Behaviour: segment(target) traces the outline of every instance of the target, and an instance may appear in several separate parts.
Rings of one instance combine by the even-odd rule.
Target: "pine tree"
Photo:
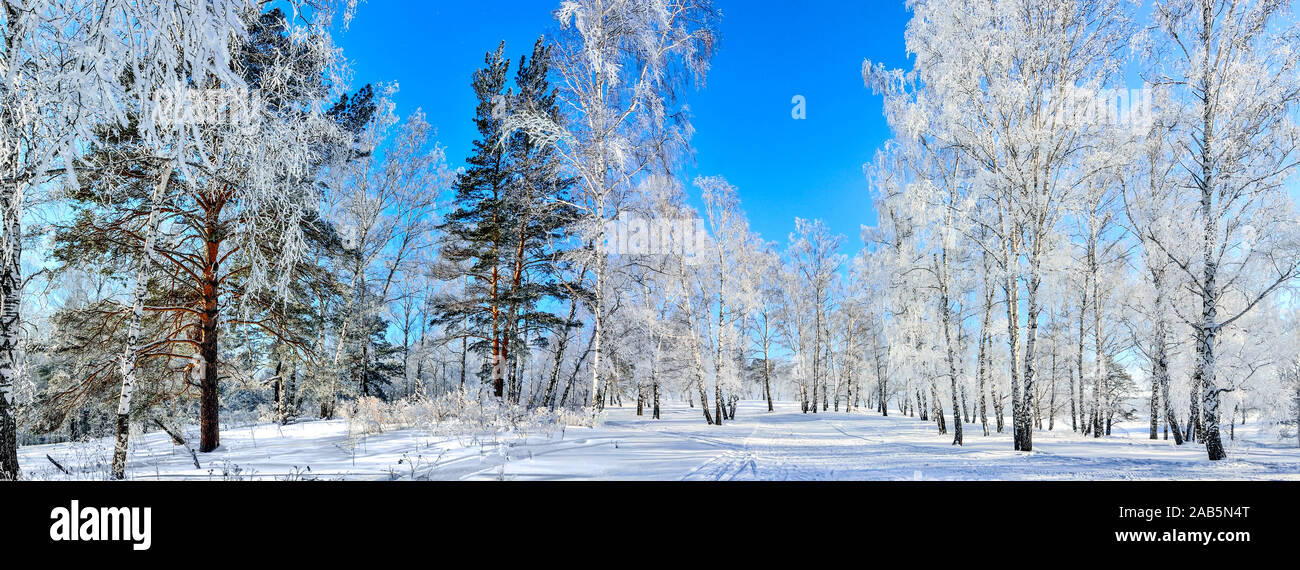
[[[502,348],[503,303],[501,271],[505,245],[505,195],[510,176],[507,169],[508,149],[501,145],[506,83],[510,62],[504,56],[505,45],[503,41],[495,51],[485,55],[485,67],[474,73],[472,85],[478,100],[474,121],[480,138],[473,143],[473,154],[466,159],[467,166],[454,181],[456,208],[439,228],[444,233],[441,243],[442,262],[436,272],[444,281],[465,278],[465,291],[457,298],[440,300],[437,304],[434,322],[448,327],[451,335],[474,340],[470,348],[481,353],[489,348],[494,397],[502,398],[504,385],[501,354]]]
[[[505,299],[508,305],[502,360],[510,363],[511,347],[526,349],[529,337],[542,338],[542,331],[570,323],[538,308],[544,299],[566,297],[575,285],[561,282],[557,268],[563,253],[558,245],[565,242],[568,229],[580,216],[570,203],[569,192],[573,179],[563,176],[557,149],[552,145],[541,145],[524,131],[510,138],[510,164],[513,177],[502,206],[511,223],[504,230],[512,249],[505,260],[508,265]],[[535,43],[531,59],[522,56],[517,72],[516,83],[519,92],[512,102],[515,109],[526,108],[531,112],[558,121],[560,116],[555,90],[549,85],[550,49],[540,37]],[[509,395],[512,402],[519,402],[519,390],[513,387]]]
[[[558,317],[537,309],[543,298],[564,296],[568,288],[555,279],[558,253],[552,244],[565,241],[565,229],[577,216],[565,199],[572,181],[561,175],[557,151],[521,132],[505,137],[502,120],[516,109],[523,108],[558,119],[559,111],[549,81],[549,50],[539,38],[531,58],[522,58],[516,75],[517,95],[506,86],[510,63],[504,56],[504,42],[485,56],[485,67],[475,73],[472,85],[479,100],[474,121],[481,137],[473,143],[474,153],[466,161],[469,166],[454,181],[457,207],[440,227],[444,234],[441,244],[443,261],[437,274],[445,280],[469,279],[462,297],[441,300],[436,304],[434,323],[448,326],[453,336],[473,339],[472,349],[488,355],[494,397],[505,398],[512,348],[524,348],[530,335],[563,323]],[[511,400],[518,401],[518,391],[512,389]]]

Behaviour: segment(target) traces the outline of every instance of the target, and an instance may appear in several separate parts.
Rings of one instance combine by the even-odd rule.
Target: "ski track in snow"
[[[188,451],[172,444],[166,434],[152,433],[133,438],[129,461],[129,478],[143,480],[295,479],[299,478],[383,480],[552,480],[563,479],[724,481],[735,480],[944,480],[1255,479],[1300,479],[1300,450],[1262,430],[1259,424],[1237,427],[1238,440],[1229,443],[1229,460],[1212,464],[1206,460],[1203,447],[1147,439],[1147,427],[1138,421],[1117,425],[1111,438],[1096,439],[1075,434],[1058,421],[1054,431],[1036,431],[1033,453],[1013,452],[1010,433],[983,436],[980,424],[965,424],[965,446],[952,446],[952,434],[939,434],[933,422],[871,412],[801,413],[797,404],[781,404],[770,414],[764,402],[742,402],[736,420],[719,426],[706,425],[698,408],[676,405],[662,409],[663,420],[638,417],[631,408],[611,408],[597,428],[570,427],[550,433],[444,436],[413,428],[349,438],[345,421],[305,421],[287,426],[263,425],[223,429],[221,449],[198,456],[202,467],[195,470]],[[53,457],[81,479],[105,479],[113,442],[108,438],[87,442],[20,447],[20,461],[27,478],[68,479],[45,458]],[[186,437],[197,439],[192,425]]]

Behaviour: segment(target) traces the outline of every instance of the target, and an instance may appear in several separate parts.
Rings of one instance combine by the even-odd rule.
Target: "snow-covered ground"
[[[761,402],[743,402],[735,421],[719,427],[705,425],[699,410],[680,405],[668,406],[659,421],[636,416],[633,408],[610,409],[597,428],[573,427],[552,432],[498,436],[443,436],[413,429],[350,437],[346,421],[306,421],[288,426],[262,425],[224,430],[218,451],[199,455],[197,470],[189,452],[161,433],[145,434],[131,443],[129,478],[144,480],[201,479],[361,479],[365,480],[456,479],[738,480],[1167,479],[1300,479],[1300,449],[1252,425],[1238,426],[1228,461],[1211,464],[1200,446],[1175,447],[1171,441],[1150,441],[1143,423],[1119,425],[1110,439],[1078,437],[1058,421],[1055,432],[1036,432],[1034,453],[1014,453],[1007,433],[983,438],[979,424],[967,424],[965,447],[952,447],[950,435],[939,435],[931,423],[912,418],[860,413],[801,414],[796,404],[782,404],[771,414]],[[66,479],[46,455],[83,479],[105,478],[111,452],[111,439],[20,448],[20,461],[26,477],[34,479]]]

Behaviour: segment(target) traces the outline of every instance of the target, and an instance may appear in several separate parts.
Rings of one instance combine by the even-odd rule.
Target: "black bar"
[[[928,552],[935,547],[962,553],[960,560],[995,558],[1026,544],[1091,556],[1101,552],[1129,553],[1156,552],[1184,556],[1290,550],[1295,546],[1300,484],[1285,482],[918,482],[723,483],[501,482],[465,483],[270,482],[20,482],[0,485],[5,504],[0,529],[21,551],[58,556],[121,554],[121,559],[214,556],[261,552],[329,560],[344,552],[376,555],[478,556],[490,553],[494,560],[547,553],[565,558],[638,551],[657,544],[667,565],[678,548],[720,541],[716,554],[731,561],[806,548],[851,552],[881,548],[895,552]],[[134,551],[130,542],[52,541],[50,512],[74,500],[82,507],[151,507],[151,545],[147,551]],[[1213,532],[1249,533],[1248,543],[1118,542],[1116,531]],[[1160,516],[1121,517],[1121,507],[1150,515],[1160,508]],[[1182,516],[1172,517],[1168,507],[1180,508]]]

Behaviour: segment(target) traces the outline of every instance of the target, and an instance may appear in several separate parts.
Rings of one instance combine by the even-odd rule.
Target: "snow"
[[[1172,442],[1147,440],[1147,425],[1138,420],[1117,426],[1111,438],[1080,437],[1058,423],[1055,431],[1036,431],[1034,453],[1015,453],[1009,433],[982,437],[979,424],[966,424],[965,447],[952,447],[950,435],[939,435],[929,421],[864,412],[801,414],[797,403],[780,403],[772,414],[761,401],[741,402],[736,420],[720,427],[706,425],[698,409],[677,403],[664,408],[662,421],[636,416],[634,408],[609,408],[597,428],[571,427],[551,433],[516,433],[501,435],[440,435],[416,428],[349,438],[347,421],[306,421],[286,426],[266,424],[223,430],[221,449],[198,457],[202,467],[195,469],[189,452],[158,431],[133,438],[128,463],[129,480],[311,479],[390,480],[991,480],[1235,479],[1300,480],[1300,452],[1290,440],[1280,441],[1257,423],[1237,427],[1237,440],[1229,443],[1229,460],[1210,463],[1201,445],[1174,446]],[[46,459],[47,454],[82,479],[105,479],[112,450],[111,437],[87,442],[21,447],[20,462],[25,476],[32,479],[67,479]]]

